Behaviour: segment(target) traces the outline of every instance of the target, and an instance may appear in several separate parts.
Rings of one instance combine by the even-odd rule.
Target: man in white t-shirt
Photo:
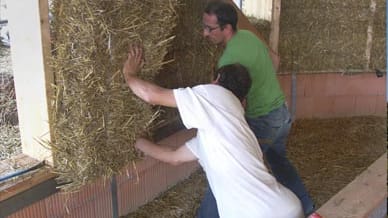
[[[244,115],[244,109],[242,103],[250,87],[251,80],[247,71],[242,65],[237,64],[227,65],[217,70],[215,74],[215,80],[213,84],[199,85],[192,88],[166,89],[136,77],[137,72],[140,71],[143,61],[142,50],[139,46],[132,46],[128,54],[128,58],[124,64],[123,71],[127,83],[130,88],[138,97],[151,104],[177,107],[184,125],[188,128],[196,128],[198,133],[195,137],[176,149],[170,147],[160,146],[146,139],[139,139],[134,145],[146,154],[159,160],[173,164],[178,164],[190,161],[199,161],[205,172],[216,199],[220,217],[269,218],[302,218],[303,214],[300,202],[294,194],[276,181],[274,177],[270,174],[264,164],[262,154],[256,138],[246,122]]]

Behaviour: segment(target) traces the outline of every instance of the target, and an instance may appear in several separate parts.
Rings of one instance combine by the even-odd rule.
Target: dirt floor
[[[386,152],[387,146],[387,132],[386,117],[379,117],[370,116],[366,117],[359,117],[327,119],[297,120],[293,125],[290,135],[288,145],[289,156],[300,174],[306,186],[316,203],[317,209],[321,206],[335,194],[349,183],[358,175],[382,155]],[[156,217],[165,218],[177,217],[188,218],[194,217],[203,193],[206,187],[206,180],[202,171],[200,170],[187,179],[164,193],[158,198],[125,217],[130,218]]]

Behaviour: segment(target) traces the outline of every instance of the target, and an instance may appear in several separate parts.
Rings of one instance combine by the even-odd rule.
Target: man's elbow
[[[141,98],[142,98],[142,100],[149,104],[156,105],[158,103],[156,97],[155,99],[155,95],[149,92],[144,92]]]
[[[141,97],[142,100],[149,104],[155,105],[159,105],[160,103],[160,96],[157,92],[157,90],[153,89],[144,89],[146,90],[142,90],[141,95],[138,97]]]
[[[147,103],[153,105],[161,105],[160,99],[155,98],[154,96],[150,96],[147,100]]]
[[[151,96],[147,94],[145,94],[144,96],[143,94],[142,100],[149,104],[154,104],[152,103],[153,101],[153,100]]]
[[[168,162],[170,165],[177,166],[183,164],[181,163],[185,163],[181,160],[177,159],[173,159]]]
[[[182,158],[179,154],[175,153],[171,156],[170,157],[168,163],[174,166],[177,166],[182,164],[186,162],[186,161],[182,159]]]

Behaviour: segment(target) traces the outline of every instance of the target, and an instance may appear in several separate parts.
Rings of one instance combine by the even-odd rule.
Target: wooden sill
[[[50,173],[48,168],[46,166],[41,168],[27,172],[4,181],[0,182],[0,201],[4,200],[20,193],[44,181],[55,177],[54,173]],[[0,177],[5,176],[9,174],[18,170],[26,169],[35,165],[39,163],[39,161],[24,154],[20,154],[8,159],[0,162]]]

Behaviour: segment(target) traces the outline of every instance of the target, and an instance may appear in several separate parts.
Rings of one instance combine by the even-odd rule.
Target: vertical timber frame
[[[51,140],[50,125],[50,104],[53,94],[52,85],[54,81],[54,76],[49,66],[49,61],[51,46],[50,41],[49,18],[49,9],[48,0],[19,0],[15,1],[8,1],[7,4],[9,15],[9,26],[11,42],[11,50],[12,66],[14,78],[20,133],[23,153],[38,160],[46,160],[52,164],[52,154],[50,149],[42,146],[42,142]]]
[[[272,50],[276,53],[278,53],[279,36],[280,32],[280,22],[281,4],[281,0],[273,0],[272,3],[272,10],[271,17],[272,15],[271,22],[271,29],[269,39],[269,43]]]

